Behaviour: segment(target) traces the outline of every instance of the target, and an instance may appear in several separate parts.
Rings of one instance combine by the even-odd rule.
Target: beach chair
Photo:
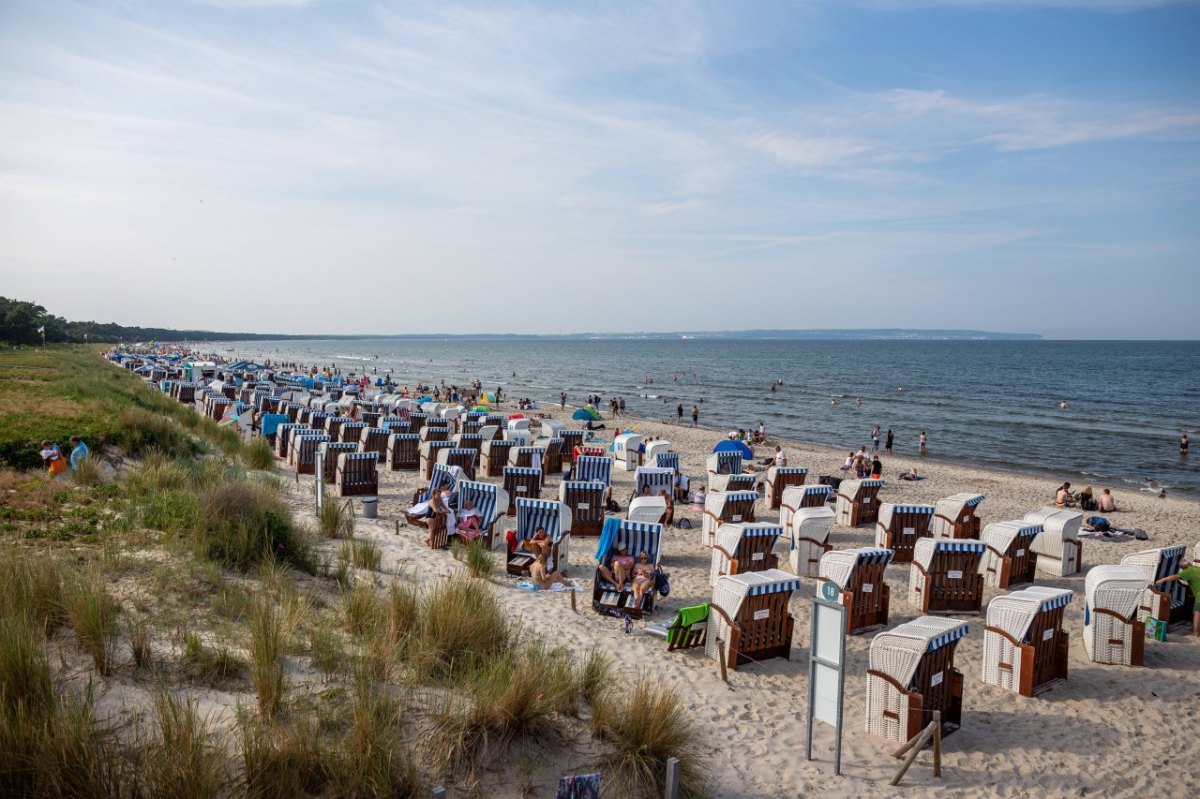
[[[931,535],[931,520],[935,511],[934,505],[901,505],[890,503],[881,503],[879,507],[879,519],[876,526],[876,546],[894,550],[893,563],[907,563],[912,561],[914,546],[917,540]]]
[[[719,659],[723,654],[728,668],[734,669],[743,664],[778,657],[790,659],[794,620],[789,611],[791,596],[802,585],[799,578],[777,569],[722,576],[717,580],[710,605],[709,632],[706,643],[706,654]]]
[[[982,667],[982,681],[1030,697],[1045,690],[1053,682],[1067,679],[1069,636],[1062,628],[1064,609],[1072,600],[1073,592],[1066,589],[1043,587],[1031,587],[993,598],[988,604]]]
[[[325,431],[327,421],[332,415],[321,411],[315,411],[310,414],[309,424],[314,430]]]
[[[517,500],[522,499],[537,500],[540,496],[542,481],[542,470],[529,467],[523,467],[505,466],[503,470],[503,488],[509,495],[511,499],[507,514],[513,517],[517,512]]]
[[[294,453],[293,461],[295,466],[296,474],[314,474],[315,470],[316,455],[320,444],[331,441],[331,436],[315,432],[309,433],[302,433],[293,436],[292,448]]]
[[[674,490],[675,473],[670,468],[665,468],[641,466],[637,468],[635,475],[635,497],[644,497],[643,491],[649,487],[650,496],[658,497],[663,490],[669,496],[673,496]]]
[[[340,432],[340,440],[343,442],[349,442],[357,444],[360,442],[363,431],[368,427],[362,422],[347,421],[341,425]]]
[[[484,426],[486,422],[481,419],[468,416],[461,424],[461,434],[475,435],[479,435],[482,441],[482,435],[480,431]]]
[[[573,522],[573,536],[599,536],[605,520],[605,486],[601,483],[585,481],[563,481],[559,487],[559,500],[571,510]]]
[[[306,425],[295,423],[284,423],[277,426],[275,440],[278,457],[286,459],[289,458],[291,438],[295,431],[306,431],[315,433],[319,431],[313,430]]]
[[[336,478],[336,472],[339,454],[357,452],[357,444],[334,441],[331,436],[331,441],[319,443],[318,450],[321,454],[322,459],[323,481],[333,483]]]
[[[529,576],[529,566],[536,560],[535,556],[521,548],[523,542],[533,537],[538,527],[544,528],[552,543],[547,565],[548,572],[560,571],[566,574],[569,564],[569,548],[572,519],[570,510],[560,502],[551,500],[529,499],[518,497],[514,500],[516,508],[516,524],[514,529],[518,548],[507,553],[506,570],[510,576]]]
[[[566,425],[562,422],[547,418],[539,420],[541,437],[542,436],[552,439],[558,437],[558,432],[566,428]]]
[[[1146,587],[1139,608],[1139,620],[1146,622],[1147,618],[1156,621],[1161,629],[1156,629],[1153,634],[1160,640],[1165,639],[1166,628],[1180,622],[1190,621],[1195,600],[1187,584],[1181,581],[1171,581],[1158,586]],[[1124,556],[1120,565],[1137,567],[1142,570],[1147,585],[1159,579],[1179,572],[1182,560],[1186,554],[1186,547],[1181,545],[1146,550]]]
[[[518,446],[510,449],[508,465],[513,466],[543,470],[546,451],[544,447],[538,446]]]
[[[512,442],[517,446],[523,447],[531,445],[533,438],[531,433],[528,429],[514,428],[509,427],[503,430],[503,438],[508,441]]]
[[[574,463],[574,452],[576,447],[582,446],[585,433],[581,430],[571,429],[562,429],[557,432],[556,437],[561,438],[563,442],[562,452],[565,463]]]
[[[874,524],[878,519],[878,508],[877,495],[884,481],[877,479],[864,479],[862,480],[845,480],[838,486],[835,510],[837,524],[853,528],[863,524]]]
[[[839,590],[839,601],[845,608],[846,634],[855,634],[877,626],[887,626],[890,603],[890,591],[885,579],[885,571],[893,556],[891,549],[859,548],[826,552],[820,560],[819,575],[821,579],[835,583]]]
[[[479,453],[482,451],[483,440],[481,435],[477,433],[469,433],[466,432],[455,435],[452,439],[458,449],[472,449]]]
[[[611,487],[612,460],[602,455],[580,455],[575,460],[571,473],[573,480],[598,482],[607,487]]]
[[[960,728],[963,694],[963,674],[954,667],[954,655],[957,644],[969,631],[968,624],[962,620],[924,616],[875,635],[870,647],[867,677],[866,728],[867,733],[899,743],[908,742],[930,723],[933,711],[940,711],[944,736]]]
[[[1033,541],[1042,531],[1041,524],[1028,524],[1022,521],[1016,520],[988,524],[979,538],[987,547],[984,565],[985,584],[1004,589],[1033,582],[1035,578],[1037,554],[1032,548]]]
[[[827,507],[828,500],[834,490],[828,485],[789,486],[784,491],[780,507],[780,522],[786,529],[789,525],[793,514],[803,508],[822,508]]]
[[[789,561],[796,576],[819,577],[819,564],[822,556],[833,547],[827,541],[835,519],[833,511],[827,507],[800,508],[790,516],[788,523],[784,528],[790,537],[789,552]]]
[[[495,440],[503,440],[499,434],[501,429],[500,425],[485,420],[483,426],[479,428],[479,432],[484,442]]]
[[[669,454],[671,445],[669,441],[657,440],[651,442],[645,443],[642,461],[644,465],[657,466],[657,459],[660,454]]]
[[[660,452],[655,455],[653,462],[647,459],[647,463],[651,463],[658,468],[667,468],[672,469],[677,476],[680,472],[679,454],[675,452]]]
[[[408,417],[396,415],[387,415],[380,418],[378,426],[382,428],[387,429],[391,432],[408,432],[411,428],[407,418]]]
[[[1073,575],[1082,571],[1082,544],[1079,540],[1078,535],[1083,519],[1083,513],[1051,507],[1044,507],[1026,514],[1023,519],[1025,523],[1042,525],[1044,531],[1033,540],[1032,549],[1037,554],[1036,567],[1038,572],[1060,577]]]
[[[454,448],[453,442],[446,440],[427,440],[419,442],[419,471],[427,479],[431,476],[434,465],[438,463],[441,451]]]
[[[389,471],[417,471],[420,467],[419,435],[411,433],[390,433],[388,439],[386,457],[386,461]]]
[[[758,498],[757,492],[720,492],[705,494],[705,505],[702,517],[702,535],[705,546],[712,546],[718,529],[722,524],[731,523],[752,522],[756,521],[754,505]]]
[[[385,463],[387,458],[389,431],[383,428],[367,427],[361,431],[359,443],[360,452],[375,452],[378,462]]]
[[[410,425],[411,432],[419,435],[421,431],[429,419],[429,415],[427,413],[416,411],[409,412],[408,418]]]
[[[486,549],[491,550],[495,537],[497,520],[505,516],[509,503],[509,497],[503,489],[495,485],[471,480],[460,480],[457,485],[459,508],[464,508],[468,499],[480,515],[480,536]]]
[[[449,487],[453,495],[463,474],[459,467],[436,464],[432,473],[429,484],[426,488],[415,490],[412,499],[413,506],[428,502],[435,491],[439,491],[444,487]],[[450,532],[445,515],[436,513],[431,516],[419,516],[406,512],[405,517],[407,522],[415,526],[425,526],[428,530],[428,545],[432,549],[448,548]]]
[[[461,448],[453,446],[447,448],[441,448],[437,454],[439,464],[455,466],[460,467],[468,479],[474,480],[476,476],[476,466],[478,458],[478,451],[471,448]]]
[[[450,436],[450,428],[447,426],[435,426],[431,420],[427,420],[418,433],[422,442],[431,442],[435,441],[440,442],[448,441]]]
[[[980,522],[978,516],[978,506],[986,499],[983,495],[971,493],[960,493],[941,499],[936,503],[933,524],[933,535],[938,537],[980,539]]]
[[[629,554],[637,560],[643,551],[647,552],[649,559],[658,569],[661,565],[661,542],[663,530],[662,525],[624,520],[616,520],[611,540],[601,538],[596,557],[598,564],[611,552],[625,545]],[[657,586],[645,592],[641,606],[632,605],[633,596],[631,587],[627,584],[621,592],[617,592],[617,586],[605,579],[597,566],[593,581],[593,607],[599,612],[618,612],[638,620],[654,612],[657,593]]]
[[[484,437],[481,449],[481,469],[486,477],[500,477],[503,473],[503,469],[508,465],[510,452],[516,445],[512,442],[499,439],[488,439]]]
[[[643,440],[641,435],[634,433],[623,433],[614,436],[612,455],[614,462],[620,465],[623,471],[634,471],[641,464],[642,456],[640,450]]]
[[[662,496],[641,496],[631,499],[627,513],[627,519],[635,521],[660,524],[664,522],[667,509],[667,502]]]
[[[674,651],[705,647],[707,638],[708,622],[710,612],[708,603],[702,605],[683,607],[678,610],[675,617],[665,630],[665,636],[668,643],[668,651]]]
[[[739,452],[718,452],[709,456],[707,460],[707,491],[714,492],[729,490],[731,476],[743,474],[743,458]],[[738,482],[745,484],[744,479]],[[753,475],[746,475],[752,479]]]
[[[1141,567],[1122,565],[1094,566],[1085,577],[1085,613],[1083,634],[1085,649],[1090,659],[1097,663],[1141,667],[1144,659],[1145,626],[1139,619],[1139,612],[1148,582]]]
[[[769,503],[768,507],[773,510],[780,509],[784,492],[788,487],[804,485],[809,469],[801,467],[788,467],[770,466],[767,471],[765,484],[766,488],[766,498]]]
[[[910,576],[910,603],[924,613],[957,612],[980,613],[984,591],[983,566],[987,549],[986,544],[978,541],[943,538],[923,538],[916,541]]]
[[[545,445],[545,453],[543,457],[543,468],[544,474],[548,477],[553,476],[557,478],[561,478],[563,471],[563,440],[559,438],[552,438]]]
[[[710,571],[710,586],[715,586],[717,579],[724,575],[763,571],[778,568],[778,558],[773,552],[776,542],[785,530],[777,524],[766,522],[722,524],[718,530],[712,552]]]
[[[335,483],[340,497],[374,495],[378,494],[377,458],[374,453],[347,452],[339,454],[335,478]]]
[[[325,431],[332,437],[334,441],[342,442],[341,430],[342,426],[351,420],[339,416],[331,415],[326,417],[325,422]]]
[[[378,427],[379,421],[383,415],[381,412],[363,409],[359,412],[359,420],[368,425],[369,428]]]

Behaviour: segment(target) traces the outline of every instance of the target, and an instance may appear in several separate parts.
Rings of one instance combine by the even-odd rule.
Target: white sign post
[[[807,727],[807,760],[812,760],[814,719],[830,725],[835,728],[835,747],[834,774],[840,775],[845,665],[845,609],[838,601],[838,587],[834,582],[826,580],[821,583],[819,596],[814,596],[812,609],[811,642],[809,653],[809,685]]]
[[[323,505],[324,497],[324,461],[325,455],[318,444],[318,450],[315,456],[315,481],[316,511],[319,516]]]

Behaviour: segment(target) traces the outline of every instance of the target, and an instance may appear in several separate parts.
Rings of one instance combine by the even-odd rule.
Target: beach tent
[[[574,411],[571,418],[576,421],[586,421],[590,420],[594,421],[602,419],[599,413],[590,407],[581,407]]]

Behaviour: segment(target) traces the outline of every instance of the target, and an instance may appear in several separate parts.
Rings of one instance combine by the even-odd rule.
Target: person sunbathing
[[[560,571],[549,572],[547,564],[548,563],[547,556],[543,554],[539,554],[536,559],[530,566],[530,577],[532,582],[541,590],[545,590],[556,584],[564,582],[563,576]]]
[[[464,500],[464,507],[460,510],[457,520],[457,534],[471,540],[479,537],[481,533],[481,515],[470,500]]]
[[[533,536],[525,541],[523,545],[524,549],[537,555],[541,555],[548,556],[552,545],[552,541],[542,526],[537,527]]]
[[[633,593],[633,607],[640,607],[647,591],[653,588],[655,581],[655,574],[656,570],[654,564],[650,562],[646,551],[642,551],[639,556],[638,561],[633,567],[632,589]]]
[[[634,565],[634,558],[627,553],[627,547],[623,543],[616,548],[616,552],[610,556],[608,565],[600,564],[599,570],[604,579],[616,586],[618,592],[622,591],[625,583],[629,576]]]
[[[663,521],[664,526],[673,526],[674,501],[667,490],[664,489],[660,491],[660,495],[664,500],[666,504],[666,509]]]
[[[1098,500],[1099,511],[1104,512],[1116,512],[1115,501],[1111,494],[1110,490],[1106,488],[1102,492]]]

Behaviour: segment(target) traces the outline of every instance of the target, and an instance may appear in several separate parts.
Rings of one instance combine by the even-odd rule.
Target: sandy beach
[[[885,787],[898,762],[887,756],[896,746],[865,733],[866,669],[870,642],[877,630],[848,638],[842,777],[832,776],[832,729],[820,726],[815,737],[815,762],[804,761],[808,638],[814,580],[806,578],[789,608],[796,621],[791,658],[749,664],[731,672],[724,685],[716,662],[700,650],[670,653],[661,639],[642,633],[644,623],[668,622],[678,608],[711,600],[708,582],[711,551],[701,541],[699,512],[677,505],[677,518],[690,518],[692,529],[669,528],[664,537],[662,565],[670,573],[672,590],[651,618],[624,633],[620,620],[597,615],[589,606],[595,539],[573,540],[569,574],[581,583],[576,613],[566,593],[534,593],[516,588],[514,578],[495,577],[495,585],[512,616],[538,635],[583,652],[596,645],[610,649],[622,670],[647,670],[681,689],[699,723],[711,756],[709,772],[715,797],[802,796],[817,791],[859,796]],[[1084,573],[1061,579],[1039,575],[1036,583],[1076,592],[1064,619],[1070,637],[1069,679],[1030,699],[981,682],[983,616],[960,616],[971,623],[970,635],[958,644],[956,666],[965,675],[962,728],[946,738],[942,779],[933,779],[927,754],[907,773],[903,788],[928,794],[971,793],[978,796],[1118,796],[1141,794],[1153,785],[1178,782],[1176,770],[1188,768],[1198,749],[1190,734],[1188,705],[1200,697],[1200,644],[1177,627],[1166,642],[1147,641],[1144,669],[1093,664],[1082,647]],[[950,494],[974,490],[987,496],[979,511],[983,524],[1017,518],[1048,503],[1057,486],[1044,478],[947,464],[911,453],[883,457],[885,482],[880,502],[933,502]],[[423,530],[402,524],[413,490],[424,482],[411,472],[381,471],[379,519],[359,519],[356,536],[374,539],[383,551],[383,571],[390,574],[416,573],[425,582],[463,570],[446,550],[428,550]],[[1118,512],[1108,515],[1117,527],[1143,527],[1151,540],[1116,543],[1087,539],[1082,552],[1085,570],[1145,548],[1184,544],[1191,548],[1200,536],[1200,503],[1114,488]],[[721,431],[638,419],[617,420],[644,435],[668,440],[680,455],[683,471],[696,480],[705,474],[705,458],[721,437]],[[761,458],[781,443],[791,465],[810,468],[809,483],[821,474],[836,474],[846,451],[862,442],[847,442],[845,450],[774,440],[755,451]],[[921,615],[907,602],[908,564],[889,565],[886,576],[892,592],[889,628]],[[835,528],[830,536],[835,549],[874,545],[874,527]],[[301,477],[290,498],[300,516],[312,515],[312,477]],[[573,763],[542,762],[535,767],[531,782],[546,785]],[[625,509],[635,473],[614,469],[614,495]],[[925,479],[918,482],[898,482],[897,475],[914,466]],[[757,518],[775,520],[760,499]],[[783,568],[787,568],[785,542],[776,544]],[[550,480],[543,497],[556,496],[557,480]],[[502,786],[489,796],[522,795]]]

